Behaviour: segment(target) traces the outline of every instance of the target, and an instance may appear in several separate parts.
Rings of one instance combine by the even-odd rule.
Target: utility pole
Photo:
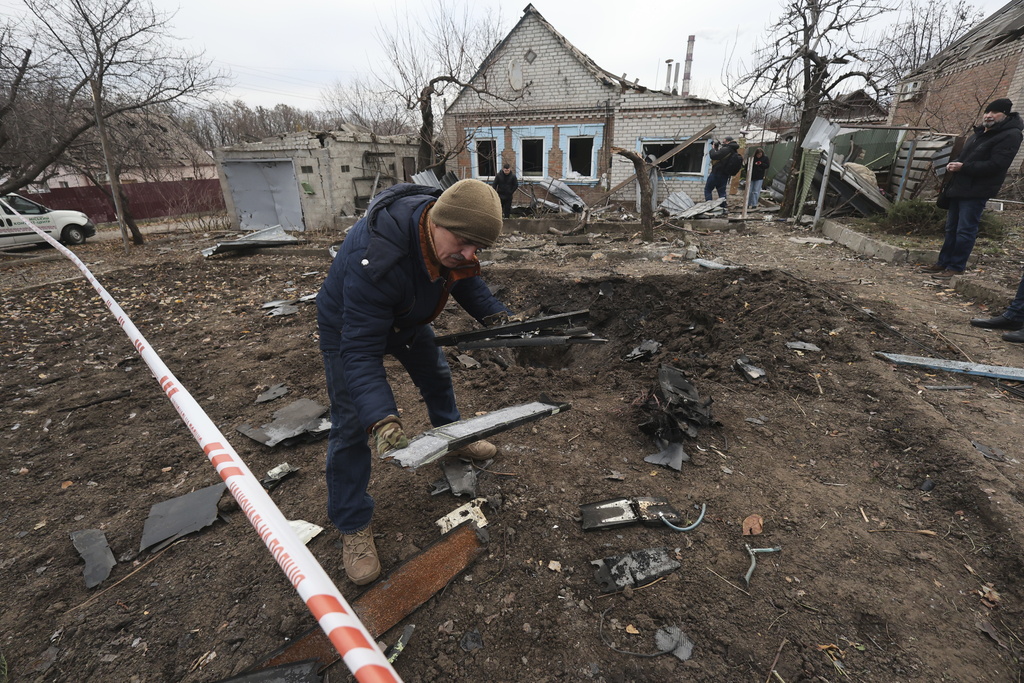
[[[121,233],[125,254],[129,254],[128,234],[123,215],[119,181],[115,172],[105,123],[101,110],[101,86],[98,78],[92,78],[90,82],[94,104],[94,111],[97,129],[100,137],[102,150],[115,208],[116,217]]]

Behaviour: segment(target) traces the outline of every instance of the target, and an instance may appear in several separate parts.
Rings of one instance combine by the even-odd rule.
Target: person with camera
[[[709,158],[713,163],[704,188],[704,197],[706,202],[712,200],[714,191],[717,191],[719,198],[726,198],[729,179],[743,166],[742,158],[738,151],[740,145],[732,136],[725,136],[721,142],[714,141],[709,152]]]

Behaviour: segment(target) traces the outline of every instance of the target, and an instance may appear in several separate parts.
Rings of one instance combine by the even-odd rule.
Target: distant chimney
[[[673,84],[672,93],[675,95],[679,94],[679,79],[680,63],[676,61],[673,80]]]
[[[695,39],[695,35],[690,35],[688,38],[688,42],[684,73],[681,94],[683,96],[689,96],[690,92],[691,72]]]
[[[672,66],[674,59],[670,58],[666,60],[667,67],[665,87],[664,86],[665,91],[670,91],[671,86]]]

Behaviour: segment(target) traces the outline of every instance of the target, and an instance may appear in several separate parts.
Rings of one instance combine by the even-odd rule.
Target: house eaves
[[[970,60],[992,49],[1024,38],[1024,0],[1012,0],[984,20],[955,42],[934,56],[920,67],[906,76],[902,81],[909,81],[931,72],[941,71],[946,67]]]

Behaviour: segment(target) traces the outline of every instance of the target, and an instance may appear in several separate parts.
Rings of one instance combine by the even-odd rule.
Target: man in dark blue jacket
[[[949,163],[946,168],[951,175],[946,183],[944,194],[949,200],[944,242],[936,263],[923,269],[937,279],[949,279],[964,272],[978,234],[981,216],[987,201],[998,194],[1007,172],[1021,145],[1024,123],[1018,113],[1012,112],[1012,101],[1002,98],[993,101],[986,107],[982,125],[975,128],[975,133],[966,143],[957,160]]]
[[[438,426],[459,420],[450,370],[443,352],[435,343],[431,324],[451,296],[475,319],[485,325],[508,317],[509,310],[493,296],[481,278],[477,251],[496,242],[502,227],[501,205],[495,190],[479,180],[461,180],[442,192],[427,187],[405,184],[389,188],[374,199],[365,216],[350,229],[317,297],[319,337],[332,409],[326,472],[329,517],[343,535],[343,561],[348,579],[360,586],[377,579],[381,570],[370,526],[375,500],[366,492],[372,467],[368,436],[373,438],[378,455],[408,445],[382,361],[386,353],[400,360],[423,398],[432,425]],[[498,448],[485,441],[478,441],[453,454],[479,461],[495,456]]]

